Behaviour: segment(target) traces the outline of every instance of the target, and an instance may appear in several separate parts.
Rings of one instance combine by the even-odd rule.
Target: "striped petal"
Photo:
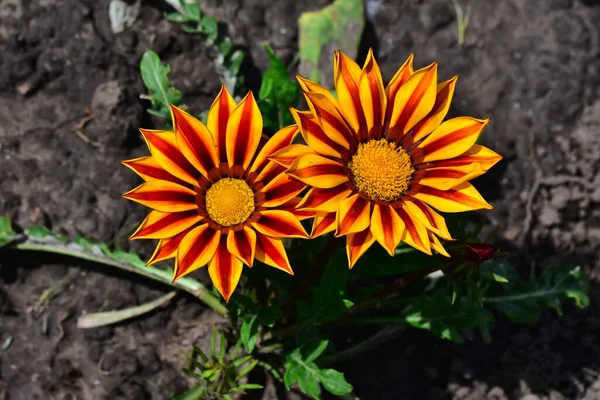
[[[337,99],[333,96],[329,90],[322,86],[314,82],[302,77],[298,75],[296,77],[298,81],[300,87],[304,93],[316,93],[321,94],[328,98],[332,104],[337,105]]]
[[[172,182],[154,180],[146,182],[124,194],[123,197],[139,203],[158,211],[163,212],[179,212],[193,210],[199,208],[195,202],[196,192],[183,186]]]
[[[442,167],[436,168],[429,168],[421,172],[420,177],[415,177],[414,182],[423,185],[442,190],[448,190],[485,173],[486,171],[477,163],[473,163],[459,167],[452,167],[446,168]]]
[[[155,161],[164,169],[172,175],[184,181],[193,185],[197,185],[199,175],[196,169],[185,157],[178,148],[176,138],[174,133],[166,131],[161,131],[140,129],[140,130]]]
[[[297,209],[298,204],[302,201],[302,197],[295,197],[277,208],[293,213],[301,221],[309,218],[313,218],[315,216],[315,212],[300,210]]]
[[[206,177],[211,169],[219,165],[219,159],[215,143],[210,131],[203,123],[191,115],[171,104],[171,111],[173,118],[173,124],[177,143],[179,149],[183,155],[202,175]]]
[[[418,163],[448,159],[462,155],[474,145],[480,134],[489,121],[489,119],[483,120],[467,117],[457,117],[444,122],[421,143],[416,148],[422,152],[422,158]]]
[[[255,222],[250,223],[261,234],[277,238],[307,238],[308,236],[297,217],[292,212],[281,210],[266,210],[260,211],[261,217]]]
[[[398,70],[389,82],[385,89],[388,101],[387,114],[387,118],[388,120],[393,111],[393,106],[394,100],[398,91],[403,84],[414,74],[413,66],[414,54],[410,54],[406,61],[404,63]]]
[[[418,165],[419,169],[427,168],[446,167],[460,167],[469,165],[473,163],[476,163],[480,165],[484,171],[487,171],[503,158],[493,151],[483,146],[475,144],[471,148],[461,155],[454,158],[436,161]]]
[[[308,146],[301,144],[292,144],[272,154],[268,159],[271,160],[286,168],[286,169],[290,167],[297,158],[305,154],[315,154],[314,150]]]
[[[178,249],[174,272],[174,281],[206,265],[214,256],[220,241],[221,232],[210,228],[208,224],[204,224],[193,229],[182,239]]]
[[[411,196],[426,203],[436,209],[442,212],[461,212],[482,209],[492,209],[492,206],[488,204],[474,187],[474,186],[467,182],[447,191],[440,190],[418,185],[414,185],[408,193]]]
[[[336,213],[317,213],[313,221],[312,229],[311,234],[311,238],[315,238],[324,234],[335,231],[337,226],[337,222]]]
[[[159,262],[168,259],[176,257],[177,252],[179,245],[183,239],[191,229],[187,229],[189,230],[184,231],[173,237],[159,240],[159,242],[153,254],[146,264],[148,266]]]
[[[175,177],[162,168],[151,155],[128,160],[123,160],[122,164],[129,168],[146,181],[156,179],[169,181],[180,184],[184,182]]]
[[[334,79],[336,91],[339,103],[339,107],[346,119],[355,132],[359,132],[360,128],[365,126],[365,121],[360,99],[359,90],[359,82],[361,71],[360,67],[350,58],[340,51],[334,52]]]
[[[227,160],[230,166],[239,165],[247,169],[255,154],[261,138],[263,125],[262,122],[262,116],[252,93],[250,91],[247,96],[242,100],[232,112],[229,118],[226,135],[226,148]]]
[[[313,187],[325,189],[331,188],[340,185],[349,181],[348,177],[343,166],[339,163],[316,154],[306,154],[297,158],[289,168],[288,173],[293,177]]]
[[[221,162],[226,162],[227,158],[226,151],[226,136],[228,121],[231,114],[236,105],[234,100],[229,93],[225,85],[222,85],[219,93],[210,108],[207,119],[207,127],[213,136],[217,149],[217,153],[219,156],[219,166]]]
[[[201,221],[203,217],[198,214],[197,210],[193,210],[184,212],[172,213],[165,213],[153,210],[148,215],[136,231],[131,235],[130,239],[163,239],[172,237],[186,230]]]
[[[240,279],[243,267],[243,263],[236,257],[228,251],[226,241],[227,243],[227,236],[222,234],[217,250],[208,266],[208,271],[214,286],[224,298],[226,302],[228,302]]]
[[[399,89],[393,101],[393,110],[390,116],[389,125],[388,139],[398,141],[413,127],[430,113],[435,103],[437,88],[437,63],[433,64],[414,73]]]
[[[394,209],[394,208],[388,205],[376,204],[375,203],[371,219],[370,229],[373,236],[391,256],[394,256],[394,252],[402,237],[405,229],[405,225]]]
[[[372,49],[370,49],[363,69],[360,76],[359,85],[359,94],[361,102],[361,107],[364,113],[368,134],[370,139],[377,139],[381,138],[383,125],[386,111],[386,106],[387,100],[380,69],[374,57]]]
[[[286,253],[282,240],[263,235],[259,233],[257,236],[256,259],[263,263],[276,268],[293,275],[293,272]]]
[[[370,202],[363,200],[358,193],[339,202],[339,208],[337,214],[337,219],[336,236],[341,236],[362,231],[368,228],[370,221]]]
[[[450,257],[450,255],[445,249],[436,235],[430,232],[429,237],[431,245],[432,250],[436,251],[437,253],[442,255],[446,257]]]
[[[264,168],[269,161],[270,157],[289,146],[297,135],[299,131],[297,126],[294,125],[288,126],[281,129],[273,135],[261,149],[250,167],[249,172],[258,172],[263,168]]]
[[[280,206],[295,197],[306,188],[305,184],[292,178],[284,172],[282,172],[273,179],[268,182],[260,192],[265,195],[265,202],[260,206],[268,208]]]
[[[227,235],[227,250],[250,267],[252,267],[255,256],[256,242],[256,231],[247,226],[242,230],[236,231],[230,230]]]
[[[291,112],[300,130],[305,141],[310,148],[321,155],[337,158],[343,158],[343,155],[348,153],[349,143],[344,140],[345,143],[340,144],[336,142],[334,138],[323,131],[317,120],[310,111],[302,112],[291,108]]]
[[[374,243],[375,239],[370,230],[371,229],[365,229],[364,231],[351,234],[348,235],[346,241],[346,248],[349,265],[349,267],[351,270],[357,261],[370,247]]]
[[[334,141],[347,149],[351,149],[355,144],[356,140],[351,128],[347,125],[346,121],[334,103],[332,103],[328,97],[319,93],[305,93],[314,115],[323,131]]]
[[[330,189],[323,189],[311,188],[302,200],[298,205],[298,208],[304,211],[309,211],[330,213],[334,213],[338,210],[340,201],[346,199],[353,192],[344,185],[340,185]]]
[[[425,137],[438,128],[447,114],[451,103],[458,77],[456,76],[451,79],[437,85],[437,92],[434,105],[431,112],[413,128],[410,142],[404,141],[403,145],[407,147]]]
[[[431,255],[431,247],[426,227],[414,217],[410,213],[404,204],[403,204],[401,208],[396,208],[396,211],[404,223],[405,227],[402,237],[402,241],[419,250],[430,255]]]
[[[452,240],[452,238],[446,224],[445,219],[426,204],[421,201],[415,199],[407,196],[403,200],[404,206],[408,213],[426,227],[430,231],[447,240]]]

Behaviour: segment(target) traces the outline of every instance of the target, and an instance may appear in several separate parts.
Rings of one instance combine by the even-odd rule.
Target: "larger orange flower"
[[[307,186],[287,176],[284,167],[267,159],[270,154],[291,144],[298,131],[297,126],[285,127],[268,140],[262,136],[262,117],[254,98],[250,92],[237,106],[224,86],[209,111],[207,126],[192,116],[176,107],[171,107],[174,131],[141,130],[152,155],[122,162],[147,182],[124,194],[125,198],[138,202],[153,209],[131,238],[136,239],[160,239],[158,245],[148,264],[175,257],[174,280],[208,264],[208,272],[216,288],[227,301],[239,282],[243,263],[251,267],[255,258],[264,263],[293,274],[281,238],[308,237],[301,224],[294,208],[298,203],[297,195]]]
[[[392,255],[400,240],[430,255],[433,250],[448,256],[438,238],[451,239],[444,220],[432,207],[443,212],[460,212],[491,207],[468,181],[484,173],[502,158],[497,153],[475,143],[488,121],[465,117],[454,118],[444,122],[455,87],[456,78],[437,84],[437,63],[413,72],[411,55],[385,88],[378,65],[371,50],[362,69],[340,51],[335,53],[334,77],[337,99],[326,89],[311,81],[297,77],[311,111],[291,110],[307,145],[294,144],[274,154],[272,159],[289,168],[289,175],[312,187],[297,208],[317,213],[313,226],[312,237],[335,230],[337,236],[346,235],[348,260],[350,268],[376,240]]]

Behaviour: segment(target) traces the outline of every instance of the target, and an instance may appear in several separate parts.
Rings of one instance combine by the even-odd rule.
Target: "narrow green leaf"
[[[258,364],[258,360],[252,360],[252,361],[247,364],[247,365],[240,369],[239,368],[238,375],[240,377],[242,377],[246,375],[252,371],[256,366]]]
[[[200,383],[193,387],[189,390],[182,394],[174,397],[173,400],[201,400],[205,399],[207,392],[206,388]]]
[[[298,376],[300,369],[299,365],[295,363],[291,362],[293,363],[288,363],[286,366],[286,370],[284,376],[284,383],[286,387],[287,390],[290,390],[292,385],[298,381]]]
[[[239,387],[242,389],[251,390],[262,389],[263,387],[262,385],[249,383],[244,383],[246,384],[241,384]]]
[[[4,246],[8,244],[14,240],[17,235],[15,231],[13,230],[12,225],[10,218],[4,216],[0,216],[0,247]]]
[[[257,315],[253,315],[242,323],[240,331],[240,338],[242,342],[247,353],[252,353],[256,344],[258,336],[258,326]]]
[[[316,342],[303,346],[301,350],[302,357],[305,362],[311,362],[317,359],[325,350],[329,344],[329,340],[324,340]]]

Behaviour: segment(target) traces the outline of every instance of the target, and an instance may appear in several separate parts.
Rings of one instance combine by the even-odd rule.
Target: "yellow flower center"
[[[401,147],[385,139],[378,139],[359,144],[356,152],[348,164],[356,187],[359,191],[376,201],[393,201],[404,195],[409,186],[414,169],[409,154]]]
[[[223,226],[234,226],[247,220],[255,209],[254,197],[254,193],[245,180],[233,178],[222,178],[210,187],[207,191],[205,197],[205,207],[209,217],[215,222]]]

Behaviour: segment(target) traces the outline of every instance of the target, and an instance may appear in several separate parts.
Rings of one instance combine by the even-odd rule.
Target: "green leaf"
[[[182,98],[181,93],[170,85],[167,75],[171,72],[171,67],[162,63],[159,57],[155,52],[149,50],[144,53],[140,64],[140,68],[143,81],[149,93],[150,100],[152,104],[152,108],[147,111],[150,113],[159,116],[169,121],[170,119],[170,111],[169,104],[180,105]]]
[[[326,349],[329,343],[328,339],[320,341],[309,344],[302,346],[301,350],[302,358],[307,362],[311,362],[317,359]]]
[[[239,388],[246,390],[251,390],[262,389],[263,387],[262,385],[249,383],[245,383],[240,385]]]
[[[484,273],[490,273],[491,277],[494,281],[508,284],[508,287],[513,287],[517,284],[519,279],[518,272],[514,266],[509,262],[500,258],[496,258],[485,262],[481,265],[481,271]]]
[[[257,316],[255,315],[244,320],[241,326],[240,333],[240,338],[242,342],[247,353],[252,353],[256,344],[258,337],[258,325]]]
[[[238,376],[241,377],[245,376],[246,375],[252,371],[256,366],[258,363],[260,361],[255,359],[251,361],[245,366],[238,371]]]
[[[214,41],[218,38],[218,24],[216,18],[207,16],[203,16],[200,22],[203,30],[203,33],[207,35],[208,38]]]
[[[284,383],[286,387],[287,390],[290,390],[292,385],[296,382],[298,381],[298,377],[300,369],[299,365],[295,363],[290,363],[286,366],[286,370],[284,376]]]
[[[269,56],[270,65],[263,75],[258,97],[259,97],[258,105],[263,115],[263,125],[273,131],[276,131],[283,127],[293,123],[293,118],[288,108],[298,106],[299,86],[297,82],[288,78],[287,68],[268,45],[264,46]]]
[[[538,320],[543,310],[550,307],[560,313],[561,300],[569,298],[574,300],[576,306],[582,308],[589,305],[588,288],[588,280],[579,266],[568,266],[560,268],[546,268],[539,277],[532,276],[526,285],[514,288],[504,288],[495,295],[493,291],[483,301],[505,314],[512,322],[521,323],[533,323]]]
[[[207,392],[206,388],[201,384],[199,383],[193,387],[189,390],[182,394],[174,397],[173,400],[200,400],[204,399]]]
[[[45,237],[51,235],[51,232],[47,227],[43,226],[34,226],[27,228],[26,231],[25,231],[27,235],[37,237]]]
[[[320,371],[320,380],[326,390],[333,394],[337,396],[343,396],[353,391],[352,385],[348,383],[345,379],[343,374],[333,369],[324,369]]]
[[[5,216],[0,216],[0,248],[10,243],[16,238],[17,234],[12,228],[12,224],[10,219]]]

